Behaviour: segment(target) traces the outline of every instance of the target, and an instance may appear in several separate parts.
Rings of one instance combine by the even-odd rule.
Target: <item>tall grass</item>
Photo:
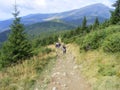
[[[104,29],[100,29],[92,32],[82,37],[77,37],[75,41],[76,41],[77,45],[73,46],[78,48],[73,50],[78,52],[75,52],[77,59],[76,59],[78,64],[80,65],[80,70],[83,75],[84,76],[88,79],[89,83],[91,83],[93,90],[120,90],[120,56],[120,52],[119,48],[120,48],[119,44],[120,42],[119,38],[120,34],[120,26],[118,25],[112,25],[114,26],[110,26]],[[114,50],[115,53],[111,52],[111,53],[105,51],[103,47],[111,47],[110,49]],[[114,35],[118,35],[112,38],[112,39],[110,38]],[[105,43],[105,40],[111,44]],[[117,37],[118,36],[118,39]],[[106,44],[103,44],[104,43]],[[81,49],[78,49],[79,48]]]
[[[38,54],[30,59],[31,60],[26,60],[22,63],[15,66],[13,66],[6,68],[1,71],[0,72],[0,90],[35,90],[33,89],[37,86],[35,86],[38,80],[38,79],[42,81],[43,81],[43,78],[40,78],[44,75],[41,73],[45,72],[46,68],[47,68],[49,72],[50,67],[52,67],[54,61],[55,63],[55,53],[50,50],[51,49],[46,48],[42,51],[38,53],[40,54]],[[46,67],[50,66],[49,67],[49,68]]]
[[[74,54],[73,54],[76,58],[76,63],[80,66],[80,70],[81,74],[85,77],[92,86],[93,90],[120,90],[120,62],[119,64],[120,60],[120,53],[112,53],[114,54],[109,53],[105,53],[101,50],[97,50],[85,52],[80,53],[80,50],[78,45],[74,44],[73,45],[69,45],[72,51],[73,50],[74,50]]]

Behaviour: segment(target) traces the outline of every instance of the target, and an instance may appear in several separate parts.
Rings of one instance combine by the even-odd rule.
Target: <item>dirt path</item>
[[[51,73],[51,80],[49,84],[48,85],[47,90],[91,90],[90,85],[87,83],[86,82],[80,74],[78,68],[79,68],[75,63],[75,58],[73,54],[71,54],[73,53],[69,51],[69,47],[67,50],[67,52],[64,56],[61,52],[59,52],[59,56],[57,58],[56,64]]]

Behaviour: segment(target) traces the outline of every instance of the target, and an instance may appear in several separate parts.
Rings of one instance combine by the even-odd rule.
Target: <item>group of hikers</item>
[[[66,47],[63,43],[63,46],[61,43],[57,42],[55,45],[56,49],[61,48],[63,52],[64,55],[66,52]]]

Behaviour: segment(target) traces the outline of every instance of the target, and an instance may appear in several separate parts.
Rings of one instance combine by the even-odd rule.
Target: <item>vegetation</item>
[[[27,37],[24,31],[24,27],[23,26],[20,22],[20,18],[17,17],[18,13],[19,14],[16,7],[15,8],[15,14],[14,12],[15,19],[11,27],[11,31],[12,30],[9,36],[8,41],[5,42],[1,50],[0,55],[0,63],[1,67],[0,74],[0,89],[3,90],[19,90],[17,89],[30,90],[36,88],[37,83],[39,78],[39,89],[44,89],[48,83],[50,79],[51,78],[47,78],[47,76],[49,73],[51,69],[54,64],[55,60],[55,54],[52,49],[45,47],[47,45],[52,43],[56,40],[57,37],[51,36],[40,38],[41,41],[37,42],[36,40],[33,40],[33,43],[31,42],[33,46],[32,47],[29,41],[26,37]],[[34,56],[31,55],[33,54]],[[55,37],[55,40],[54,39]]]
[[[20,18],[18,17],[19,11],[17,11],[17,7],[15,5],[15,12],[13,13],[15,20],[14,20],[12,25],[11,26],[11,32],[9,36],[8,41],[5,42],[2,48],[1,53],[0,67],[11,66],[9,65],[14,64],[20,62],[21,62],[22,59],[29,58],[31,55],[32,57],[32,48],[30,42],[29,44],[27,37],[26,39],[26,34],[25,34],[23,25],[20,23]]]
[[[53,33],[62,31],[67,30],[71,30],[75,28],[75,26],[71,25],[68,24],[61,21],[62,22],[53,21],[50,21],[46,22],[38,23],[27,26],[25,31],[30,35],[32,36],[32,35],[36,36],[40,36],[38,35],[43,36],[43,33],[45,37],[45,34],[52,34]]]
[[[54,50],[51,49],[46,47],[48,45],[53,44],[58,41],[58,37],[61,37],[64,43],[74,43],[78,44],[72,47],[74,47],[72,51],[74,51],[77,63],[80,64],[81,68],[81,73],[86,77],[93,88],[93,90],[118,90],[120,87],[120,69],[119,71],[120,65],[120,25],[116,25],[120,23],[120,12],[119,14],[120,8],[120,0],[116,0],[118,1],[113,5],[116,7],[114,12],[113,10],[110,20],[107,20],[103,23],[99,23],[99,21],[97,17],[93,25],[87,25],[87,21],[85,16],[82,22],[82,25],[77,28],[74,30],[57,33],[52,34],[45,34],[45,36],[40,35],[39,37],[32,40],[32,47],[29,41],[27,40],[23,25],[20,22],[20,18],[17,17],[19,13],[16,7],[15,6],[15,11],[14,15],[15,19],[11,27],[12,32],[11,33],[9,37],[7,42],[5,42],[0,52],[0,67],[10,66],[11,67],[2,68],[0,72],[0,85],[1,89],[6,90],[11,90],[22,89],[20,88],[27,90],[31,88],[35,88],[35,84],[36,82],[39,77],[42,82],[45,80],[41,80],[42,74],[42,73],[48,65],[49,66],[50,63],[53,59],[52,65],[54,64],[55,56]],[[32,33],[32,29],[35,28],[36,27],[36,32],[33,34],[35,34],[43,31],[38,31],[41,30],[37,27],[40,24],[36,24],[34,28],[34,26],[29,27],[30,33]],[[51,25],[52,25],[59,25],[52,22],[50,22],[46,24],[51,24],[49,28],[46,30],[50,33],[48,29],[52,28]],[[45,24],[42,24],[42,27],[46,29]],[[60,26],[64,26],[63,23],[59,23]],[[47,83],[50,81],[48,80],[45,82]],[[48,67],[47,70],[51,70]],[[59,28],[56,26],[56,30],[57,29]],[[26,60],[22,62],[21,63],[22,60]],[[35,55],[32,57],[30,56]],[[28,60],[25,59],[28,58]]]
[[[119,44],[120,43],[118,38],[117,37],[119,37],[120,28],[119,30],[120,27],[118,26],[109,26],[109,27],[102,30],[98,30],[90,33],[84,36],[82,36],[82,37],[77,39],[76,41],[80,46],[81,49],[86,51],[101,48],[99,47],[104,47],[105,44],[104,45],[103,42],[105,43],[106,42],[106,47],[109,47],[109,44],[108,45],[107,41],[109,42],[111,42],[111,45],[113,43],[114,45],[115,43],[117,47],[113,46],[119,50],[118,48],[120,48],[119,45],[116,44]],[[119,36],[114,37],[114,41],[115,41],[115,37],[117,41],[116,42],[118,43],[113,42],[108,39],[108,38],[112,38],[112,34],[115,34],[116,35],[117,32],[119,34],[117,34]],[[106,37],[107,39],[106,41]]]
[[[115,9],[112,13],[111,11],[112,15],[111,13],[111,17],[110,21],[111,19],[111,24],[115,24],[120,23],[120,0],[117,0],[115,4],[114,2],[113,6],[115,7]]]
[[[80,27],[73,32],[80,31],[76,35],[76,33],[69,35],[70,38],[69,39],[65,38],[64,39],[66,42],[73,43],[73,42],[78,44],[70,48],[72,49],[73,47],[74,54],[75,52],[76,62],[80,65],[81,69],[80,67],[81,74],[86,77],[88,81],[92,86],[93,90],[107,90],[105,89],[112,90],[119,90],[120,88],[120,72],[119,67],[120,69],[120,62],[119,64],[120,58],[120,26],[118,25],[120,21],[120,17],[118,12],[116,14],[116,10],[117,12],[118,10],[118,6],[115,7],[117,8],[113,12],[110,20],[107,20],[103,23],[99,23],[99,22],[96,17],[95,23],[93,25],[87,26],[88,28],[86,29],[90,30],[90,31],[84,34],[83,32],[80,32],[81,29],[81,27]],[[118,5],[119,5],[120,4],[119,0],[118,0],[115,5]],[[114,22],[110,21],[113,20]]]
[[[100,24],[98,18],[96,18],[94,24],[93,25],[93,29],[96,29],[99,25]]]
[[[120,52],[120,32],[113,34],[108,36],[105,40],[103,44],[103,50],[106,52],[110,52],[115,53],[116,52]]]
[[[87,27],[87,21],[85,15],[82,23],[82,28],[84,31]]]
[[[33,57],[29,59],[24,61],[24,62],[17,64],[17,65],[2,69],[0,72],[0,89],[3,90],[20,90],[18,89],[27,90],[32,90],[37,87],[38,89],[38,86],[40,90],[44,90],[44,89],[48,83],[50,79],[48,76],[54,64],[56,59],[55,58],[55,54],[52,49],[45,47],[43,47],[38,50],[37,48],[37,51],[40,51],[36,53],[38,54]],[[38,84],[40,85],[36,86],[38,82]]]
[[[72,52],[73,50],[74,52],[74,56],[75,54],[76,59],[75,59],[78,65],[78,67],[80,67],[81,74],[88,80],[88,83],[90,83],[92,87],[92,90],[107,90],[105,89],[112,90],[119,90],[120,86],[120,72],[119,67],[120,69],[120,62],[119,64],[120,59],[120,55],[119,55],[120,53],[115,53],[109,54],[104,52],[103,50],[99,49],[85,52],[81,52],[80,47],[78,44],[71,44],[73,45],[69,46]]]

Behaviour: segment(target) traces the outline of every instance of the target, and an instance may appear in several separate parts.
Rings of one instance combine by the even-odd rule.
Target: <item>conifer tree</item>
[[[120,0],[117,0],[116,3],[113,4],[113,7],[115,7],[115,10],[111,12],[111,20],[110,18],[111,24],[118,24],[116,23],[120,22]]]
[[[96,17],[95,21],[93,25],[93,29],[96,29],[99,25],[99,21],[97,17]]]
[[[82,29],[85,30],[87,26],[87,22],[86,17],[85,15],[84,18],[82,22]]]
[[[82,22],[82,26],[81,27],[83,34],[90,32],[89,31],[87,27],[87,20],[85,15],[84,18]]]
[[[16,4],[14,8],[14,12],[13,14],[14,18],[13,23],[10,28],[11,28],[11,32],[8,38],[8,39],[4,44],[2,48],[2,54],[1,52],[2,58],[2,64],[3,66],[7,66],[14,63],[18,62],[18,60],[21,60],[31,56],[32,54],[32,48],[28,40],[27,39],[26,35],[24,31],[24,25],[20,23],[20,18],[18,17],[19,13],[18,9],[17,11],[17,7]]]

